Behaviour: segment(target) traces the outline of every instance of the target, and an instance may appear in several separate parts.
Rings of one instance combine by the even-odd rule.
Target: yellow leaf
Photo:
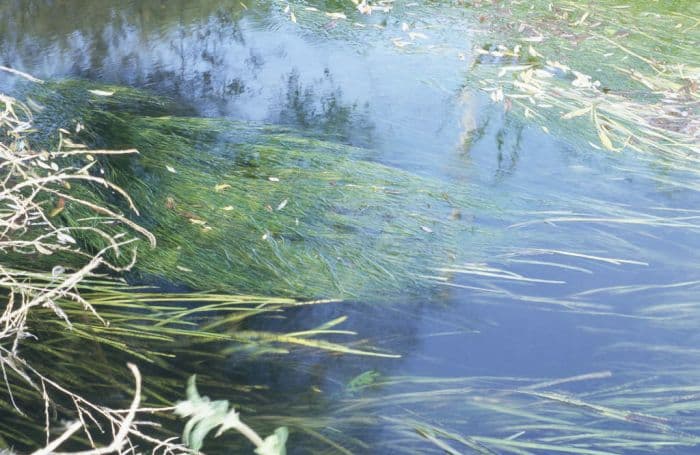
[[[575,110],[567,113],[563,115],[562,116],[561,118],[566,120],[582,116],[589,112],[591,110],[591,106],[587,106],[587,107]]]
[[[326,12],[326,16],[327,16],[332,19],[347,19],[347,16],[343,13],[338,12],[334,12],[330,13],[331,12]]]
[[[49,214],[50,219],[51,218],[55,217],[61,213],[64,209],[64,207],[59,207],[61,206],[53,208]]]
[[[604,147],[605,148],[612,151],[616,151],[609,137],[602,128],[598,128],[598,133],[601,143]]]

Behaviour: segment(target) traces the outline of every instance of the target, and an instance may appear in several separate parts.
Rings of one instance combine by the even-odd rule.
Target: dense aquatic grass
[[[462,212],[475,205],[462,188],[459,194],[449,186],[372,162],[369,151],[316,140],[282,128],[253,125],[223,120],[170,116],[153,116],[164,104],[156,98],[151,106],[146,95],[130,89],[102,87],[112,96],[92,95],[84,83],[69,82],[55,86],[63,105],[76,107],[75,118],[88,125],[95,145],[137,148],[141,153],[128,158],[115,157],[99,162],[108,176],[134,198],[141,215],[136,219],[155,234],[159,246],[141,257],[136,270],[201,289],[250,292],[301,297],[356,297],[383,294],[412,287],[425,269],[455,260],[460,239],[470,238],[470,227],[460,220]],[[60,215],[72,219],[90,216],[89,212],[69,204]],[[131,113],[139,102],[147,104],[140,114]]]
[[[342,388],[329,405],[319,396],[309,402],[308,397],[288,398],[285,413],[275,413],[273,399],[267,404],[256,402],[258,410],[265,409],[266,415],[251,419],[256,425],[266,428],[272,423],[284,424],[292,429],[292,435],[313,453],[354,453],[369,450],[397,453],[471,453],[489,454],[504,453],[526,454],[545,453],[601,454],[622,453],[655,453],[661,450],[682,451],[699,444],[700,440],[694,433],[696,426],[688,417],[698,410],[696,387],[688,375],[683,381],[649,377],[639,381],[617,376],[608,370],[570,377],[547,379],[480,377],[452,378],[375,376],[372,381],[350,393]],[[383,430],[379,435],[373,431],[379,425]]]
[[[49,126],[29,138],[35,123],[32,110],[43,111],[34,100],[28,100],[32,108],[2,94],[0,123],[5,139],[0,145],[2,181],[0,197],[2,201],[0,247],[4,251],[0,267],[0,294],[3,300],[0,363],[6,392],[0,399],[0,414],[13,425],[0,427],[0,443],[3,449],[32,449],[47,444],[42,453],[49,453],[60,447],[78,448],[103,446],[106,452],[120,451],[137,440],[152,447],[160,446],[173,453],[187,452],[186,448],[168,439],[173,429],[160,430],[160,424],[135,421],[137,414],[156,413],[167,422],[170,403],[182,396],[179,390],[184,382],[182,368],[174,369],[172,359],[190,356],[197,348],[196,362],[203,359],[200,351],[237,348],[258,355],[267,352],[284,353],[293,346],[342,354],[398,357],[389,353],[367,350],[359,343],[349,347],[326,338],[354,333],[336,328],[345,318],[330,321],[316,328],[290,333],[245,329],[245,320],[270,314],[280,318],[284,310],[295,306],[327,303],[258,296],[203,293],[166,293],[154,288],[133,288],[113,276],[131,269],[137,257],[134,235],[147,239],[152,249],[158,241],[151,232],[107,206],[118,198],[125,200],[125,209],[137,212],[132,199],[123,189],[103,177],[104,172],[91,173],[101,158],[129,155],[135,150],[90,150],[71,140],[72,132],[61,128],[57,144],[51,144]],[[150,374],[143,383],[137,366],[128,364],[136,382],[132,403],[127,409],[119,409],[133,394],[123,366],[127,361],[139,363]],[[62,212],[81,207],[91,215],[87,218],[63,217]],[[134,109],[151,99],[146,95],[131,99],[127,108]],[[64,121],[59,114],[45,117],[57,123]],[[100,195],[98,187],[108,188],[108,196]],[[78,419],[63,426],[63,419]],[[212,354],[220,362],[225,354]],[[106,96],[106,92],[94,92],[93,96]],[[143,430],[144,426],[155,427],[154,431]],[[34,148],[38,142],[48,149]],[[97,274],[101,271],[111,272],[110,276]],[[156,407],[144,407],[142,400]],[[98,241],[89,243],[92,234]]]
[[[476,48],[475,68],[483,88],[489,92],[493,100],[504,103],[506,110],[513,109],[573,142],[608,151],[632,150],[638,153],[645,159],[677,172],[695,174],[700,146],[698,116],[698,85],[700,70],[697,66],[700,35],[697,26],[697,2],[666,2],[662,3],[599,1],[585,4],[577,2],[560,2],[554,5],[548,2],[511,3],[503,9],[485,7],[481,10],[495,31]],[[512,24],[515,17],[517,28]]]

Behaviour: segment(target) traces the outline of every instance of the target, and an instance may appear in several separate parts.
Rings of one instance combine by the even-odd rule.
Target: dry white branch
[[[154,247],[157,240],[150,232],[114,210],[76,195],[71,184],[85,188],[104,187],[121,197],[131,211],[138,214],[134,201],[119,187],[101,177],[90,174],[96,156],[139,153],[135,150],[76,150],[48,152],[33,150],[26,133],[32,126],[32,114],[30,108],[10,97],[0,94],[0,297],[5,300],[0,316],[0,371],[12,404],[18,413],[23,413],[13,393],[13,385],[22,382],[35,390],[44,402],[45,447],[33,455],[53,454],[79,431],[85,432],[93,448],[70,455],[95,455],[137,453],[137,440],[150,444],[165,453],[189,453],[188,449],[173,440],[162,440],[144,433],[138,428],[148,424],[137,420],[138,415],[161,411],[155,408],[141,408],[141,376],[135,365],[128,365],[135,379],[135,391],[131,405],[127,410],[109,408],[91,402],[35,369],[20,354],[22,344],[32,336],[29,327],[30,315],[39,308],[49,308],[71,329],[71,321],[61,305],[78,303],[101,323],[107,325],[89,301],[81,297],[79,290],[81,282],[96,275],[98,269],[104,267],[117,271],[129,270],[136,260],[136,248],[129,247],[126,265],[112,264],[107,256],[122,257],[124,248],[138,240],[134,235],[141,234]],[[49,441],[51,428],[50,409],[55,394],[72,402],[76,419],[55,440]],[[98,217],[87,220],[76,220],[69,226],[62,226],[57,217],[67,202],[83,206],[96,213]],[[13,258],[27,256],[26,264],[30,264],[35,257],[48,259],[62,257],[45,271],[22,268]],[[106,246],[96,252],[87,248],[77,240],[87,235],[101,239]],[[110,431],[111,442],[103,447],[96,447],[90,431]],[[105,222],[112,227],[108,230],[94,227]],[[23,77],[32,78],[8,68],[0,67]],[[69,258],[73,268],[60,262]],[[80,160],[88,160],[88,165],[81,165]]]

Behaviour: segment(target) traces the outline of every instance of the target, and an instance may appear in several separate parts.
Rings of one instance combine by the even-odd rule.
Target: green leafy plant
[[[202,397],[199,393],[196,386],[196,376],[192,375],[188,381],[187,394],[187,400],[178,403],[174,412],[184,418],[190,417],[183,431],[183,442],[192,449],[198,452],[201,448],[207,435],[213,430],[218,427],[215,437],[219,436],[226,431],[232,429],[238,431],[256,446],[255,453],[259,455],[285,455],[288,432],[286,427],[277,428],[274,433],[263,440],[253,429],[240,420],[240,414],[233,408],[229,408],[228,400],[211,401],[207,396]]]

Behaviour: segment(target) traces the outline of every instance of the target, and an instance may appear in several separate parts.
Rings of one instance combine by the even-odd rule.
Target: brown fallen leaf
[[[50,217],[52,218],[58,215],[64,210],[65,206],[65,199],[62,197],[60,197],[57,202],[56,206],[50,211],[49,216]]]

